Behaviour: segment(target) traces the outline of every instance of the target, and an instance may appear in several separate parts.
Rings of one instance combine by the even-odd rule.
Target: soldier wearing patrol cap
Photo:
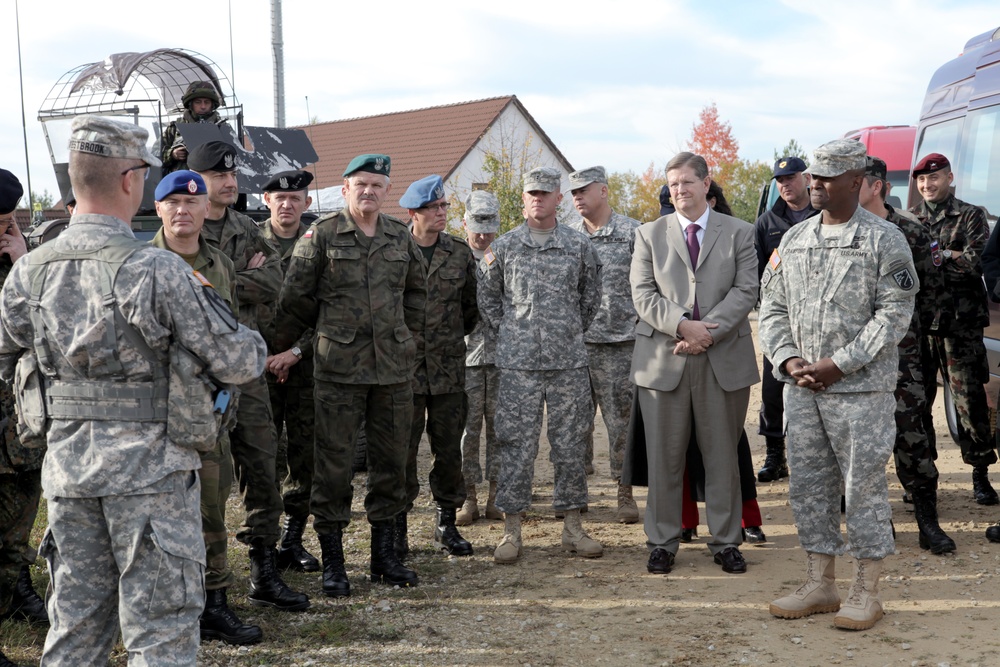
[[[481,516],[475,486],[485,480],[480,458],[480,440],[485,426],[485,479],[489,482],[487,502],[484,512],[487,519],[503,519],[502,514],[495,506],[499,467],[499,457],[494,426],[499,375],[495,363],[495,342],[490,334],[490,330],[480,318],[472,332],[465,337],[466,351],[465,390],[467,405],[466,423],[461,443],[464,479],[466,486],[466,501],[456,515],[456,525],[469,525]],[[483,259],[484,254],[496,237],[500,227],[499,201],[493,193],[477,190],[470,193],[466,200],[463,221],[467,242],[477,263]]]
[[[623,523],[636,523],[639,515],[630,485],[622,485],[621,480],[626,438],[632,401],[632,388],[630,373],[635,337],[636,312],[633,304],[629,279],[635,232],[642,223],[613,211],[609,205],[607,176],[604,167],[596,166],[574,172],[568,176],[574,205],[582,217],[566,225],[588,236],[601,264],[601,303],[597,314],[584,335],[586,347],[594,412],[591,416],[587,444],[587,463],[593,465],[593,422],[598,404],[608,431],[611,474],[618,485],[616,519]]]
[[[69,146],[69,175],[79,203],[68,229],[15,264],[0,293],[0,377],[6,382],[41,369],[43,381],[19,383],[21,406],[44,404],[44,412],[19,410],[21,438],[47,448],[41,476],[50,521],[40,549],[50,568],[48,606],[52,619],[41,664],[90,665],[106,663],[119,633],[131,662],[167,665],[195,665],[199,640],[198,619],[204,605],[205,545],[199,508],[198,451],[205,440],[177,438],[191,422],[180,418],[211,410],[208,393],[174,396],[172,349],[181,346],[220,382],[244,382],[263,371],[265,348],[259,334],[239,325],[231,312],[180,257],[135,240],[128,223],[142,202],[144,178],[160,161],[147,150],[147,131],[134,125],[94,116],[74,118]]]
[[[982,505],[997,505],[1000,501],[988,478],[988,467],[997,460],[988,403],[983,385],[989,381],[989,369],[982,331],[990,322],[981,258],[991,234],[985,212],[980,207],[958,200],[950,190],[954,179],[949,160],[943,154],[931,153],[920,160],[911,172],[923,201],[910,209],[939,245],[940,270],[944,276],[945,306],[936,331],[926,333],[931,350],[930,365],[926,369],[927,377],[928,405],[933,405],[937,390],[936,378],[939,371],[949,386],[958,418],[958,441],[964,462],[972,466],[973,491],[976,502]],[[925,424],[933,447],[934,430],[932,416],[928,409]]]
[[[561,547],[582,557],[601,557],[603,547],[583,531],[580,511],[587,503],[587,484],[584,459],[588,427],[593,418],[584,334],[600,307],[599,259],[587,237],[557,222],[561,175],[558,169],[543,166],[523,174],[523,199],[527,219],[522,225],[500,237],[487,249],[479,266],[479,304],[481,314],[496,341],[496,364],[500,371],[495,432],[502,452],[496,506],[505,513],[505,533],[494,553],[494,561],[504,564],[516,562],[522,553],[521,515],[531,504],[534,461],[537,455],[544,407],[548,407],[548,434],[555,477],[554,510],[565,513]]]
[[[208,123],[218,125],[225,123],[217,111],[224,101],[211,81],[193,81],[188,86],[182,98],[184,111],[180,119],[172,121],[167,127],[161,139],[162,162],[164,175],[174,171],[189,168],[187,163],[189,152],[177,127],[177,123]]]
[[[302,536],[310,514],[310,498],[313,476],[314,405],[312,328],[308,330],[288,349],[275,348],[276,331],[282,324],[276,319],[277,301],[262,306],[260,321],[261,331],[270,349],[266,366],[268,387],[278,442],[277,465],[279,486],[282,490],[285,521],[278,550],[278,563],[281,568],[309,572],[319,571],[319,561],[303,547]],[[295,244],[306,232],[308,226],[302,222],[302,215],[313,202],[307,191],[314,175],[304,169],[277,173],[264,186],[264,200],[271,212],[271,218],[260,226],[262,235],[280,250],[282,272],[287,271]]]
[[[885,467],[895,442],[897,347],[908,329],[919,285],[908,243],[897,227],[858,206],[866,165],[865,147],[857,141],[840,139],[817,148],[809,171],[812,178],[811,205],[823,213],[791,228],[771,256],[761,282],[760,339],[764,351],[774,365],[775,377],[786,383],[784,398],[788,424],[789,495],[802,547],[807,553],[807,582],[791,594],[771,602],[770,613],[781,618],[799,618],[817,613],[839,611],[833,624],[846,630],[870,629],[883,615],[878,589],[883,559],[894,551]],[[835,558],[846,551],[848,544],[856,562],[848,597],[841,603],[835,580]],[[847,545],[840,533],[841,484],[846,498]]]
[[[936,377],[928,378],[926,369],[931,367],[929,338],[938,328],[942,310],[950,307],[950,298],[944,288],[944,275],[938,268],[941,262],[938,245],[927,229],[906,212],[898,211],[885,201],[887,194],[887,165],[881,158],[869,156],[859,201],[866,210],[898,226],[905,236],[913,257],[920,289],[916,297],[914,311],[906,334],[898,347],[899,362],[896,391],[896,438],[893,451],[897,475],[903,487],[913,500],[920,547],[937,554],[955,552],[955,542],[943,531],[938,522],[937,503],[938,472],[932,436],[928,437],[925,421],[931,409],[927,401],[927,382],[936,383]]]
[[[282,502],[276,480],[276,441],[267,384],[263,374],[241,385],[237,411],[237,424],[230,436],[236,476],[246,510],[244,523],[236,538],[248,546],[251,563],[250,602],[258,606],[271,606],[279,610],[298,611],[309,608],[308,596],[294,591],[285,584],[277,570],[275,545],[278,540]],[[280,258],[276,249],[265,239],[256,223],[246,216],[229,208],[236,200],[238,193],[235,171],[237,158],[236,149],[222,141],[212,141],[199,146],[191,151],[188,162],[192,170],[203,176],[208,195],[209,211],[200,236],[232,260],[236,273],[236,298],[239,304],[239,322],[252,329],[259,330],[258,312],[271,306],[277,298],[282,280]]]
[[[417,457],[420,441],[426,426],[433,458],[429,482],[437,509],[434,540],[436,546],[451,555],[470,556],[474,550],[456,529],[456,513],[466,500],[466,491],[462,471],[461,439],[466,415],[464,376],[465,335],[470,334],[478,322],[476,267],[473,254],[464,240],[447,234],[447,202],[441,176],[432,175],[416,181],[410,185],[398,203],[409,211],[412,236],[425,260],[427,297],[424,312],[423,337],[418,345],[413,381],[414,408],[406,471],[407,507],[396,518],[396,541],[406,554],[406,516],[418,494]]]
[[[784,156],[775,161],[773,168],[774,187],[778,188],[779,198],[771,208],[760,215],[754,224],[754,234],[759,278],[763,273],[772,253],[779,245],[785,233],[795,225],[818,213],[810,204],[809,189],[810,178],[806,171],[805,161],[796,156]],[[766,449],[766,458],[757,475],[758,482],[771,482],[789,476],[785,455],[785,431],[782,393],[784,384],[775,379],[770,359],[764,356],[761,391],[762,401],[759,413],[759,433],[765,437]]]
[[[200,621],[202,640],[219,639],[234,646],[260,642],[264,634],[258,626],[243,623],[228,605],[227,588],[235,583],[235,576],[228,563],[228,532],[225,518],[226,504],[231,492],[234,473],[228,429],[222,428],[211,451],[199,452],[202,466],[200,471],[202,528],[206,552],[205,586],[206,602]],[[207,244],[200,235],[209,206],[205,182],[196,172],[180,170],[169,174],[160,181],[155,190],[155,208],[163,224],[150,243],[156,247],[176,253],[209,282],[235,314],[239,311],[235,289],[236,276],[232,261],[219,250]]]
[[[22,619],[33,623],[48,624],[48,617],[44,603],[33,587],[29,567],[35,560],[37,552],[29,546],[29,537],[36,518],[41,492],[41,470],[44,448],[23,447],[17,435],[14,393],[11,383],[0,382],[0,488],[0,618]],[[5,282],[16,261],[26,254],[25,241],[14,218],[14,212],[23,194],[22,184],[13,173],[0,168],[0,250],[0,287]],[[14,665],[3,656],[0,651],[0,665]]]
[[[356,434],[364,417],[368,444],[368,493],[364,502],[371,529],[371,580],[407,587],[418,584],[417,574],[400,563],[394,551],[395,516],[406,508],[405,471],[413,408],[412,380],[419,336],[423,333],[426,273],[420,251],[403,222],[379,212],[390,191],[390,157],[382,154],[363,154],[353,159],[345,169],[343,191],[347,207],[318,220],[295,245],[281,293],[278,319],[284,325],[276,337],[276,349],[287,349],[309,329],[316,329],[314,369],[316,412],[316,433],[311,508],[322,551],[324,594],[335,597],[349,596],[350,586],[345,567],[342,538],[351,516],[352,487],[351,482]]]

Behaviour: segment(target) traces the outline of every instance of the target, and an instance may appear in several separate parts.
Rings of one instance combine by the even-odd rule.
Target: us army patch
[[[765,268],[761,278],[761,287],[766,288],[771,280],[774,274],[773,270],[769,266],[765,267]]]
[[[908,268],[903,268],[903,269],[893,272],[892,276],[901,289],[908,291],[913,288],[914,284],[913,278]]]
[[[781,262],[781,258],[777,249],[774,249],[768,261],[768,263],[771,269],[775,270],[779,267]]]
[[[483,258],[487,265],[491,265],[496,259],[491,247],[488,247],[484,253],[484,257]]]

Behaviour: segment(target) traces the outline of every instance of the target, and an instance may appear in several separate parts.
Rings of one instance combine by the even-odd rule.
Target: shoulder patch
[[[773,270],[777,270],[781,262],[781,258],[778,249],[774,249],[768,261],[769,267]]]
[[[312,237],[314,233],[314,229],[311,227],[303,234],[303,238],[309,239],[312,238]]]
[[[491,246],[486,249],[483,258],[487,265],[491,265],[496,259],[495,255],[492,250]]]
[[[930,247],[931,256],[933,265],[937,267],[941,266],[943,262],[943,258],[938,240],[932,240]]]
[[[196,278],[203,286],[208,287],[215,287],[198,271],[193,269],[193,273]]]
[[[914,286],[914,280],[908,267],[899,270],[892,273],[892,277],[902,290],[907,291],[911,290]]]

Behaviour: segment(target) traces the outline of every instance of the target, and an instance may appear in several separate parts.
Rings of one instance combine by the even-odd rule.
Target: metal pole
[[[283,63],[283,37],[281,0],[272,0],[272,44],[274,88],[274,114],[275,126],[279,128],[285,128],[284,80]]]
[[[33,208],[34,204],[33,192],[31,184],[30,169],[26,124],[26,119],[24,107],[23,76],[21,61],[21,50],[19,20],[19,9],[17,0],[15,0],[16,31],[17,35],[18,65],[21,103],[22,126],[24,147],[26,178],[28,186],[28,205],[29,215],[34,216],[34,212]]]

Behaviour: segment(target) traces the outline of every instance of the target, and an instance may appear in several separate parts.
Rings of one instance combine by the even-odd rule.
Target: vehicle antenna
[[[235,77],[235,70],[234,51],[233,42],[232,19],[232,0],[229,0],[228,4],[229,18],[229,36],[230,46],[231,68],[231,79],[232,89],[235,95],[236,88]]]
[[[315,199],[316,201],[317,213],[322,214],[323,210],[322,203],[320,197],[320,192],[318,180],[318,171],[315,162],[312,169],[314,178],[314,186],[316,194]],[[308,94],[305,97],[305,103],[307,111],[307,116],[306,133],[311,143],[312,140],[312,128],[313,120],[310,111]]]
[[[17,42],[19,79],[21,103],[22,126],[25,158],[26,179],[28,186],[28,203],[29,215],[33,215],[34,206],[33,191],[31,183],[26,124],[26,120],[24,107],[23,75],[21,61],[21,50],[19,20],[19,10],[18,1],[15,0],[15,11]]]

